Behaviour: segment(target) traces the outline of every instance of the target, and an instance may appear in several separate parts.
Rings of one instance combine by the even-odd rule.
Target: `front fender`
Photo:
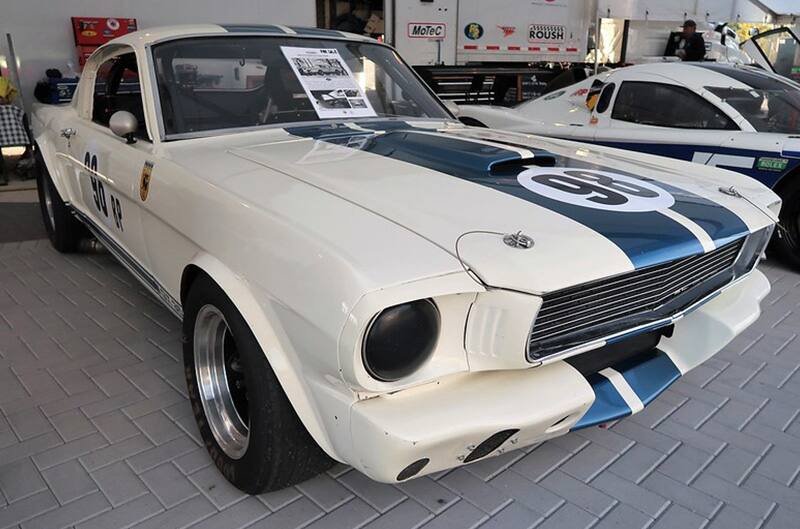
[[[68,176],[66,171],[58,156],[57,151],[55,146],[46,133],[42,133],[34,138],[36,147],[41,153],[45,166],[56,189],[60,197],[66,202],[72,202],[72,197],[70,193],[70,187],[67,183]]]
[[[52,181],[60,196],[65,202],[72,202],[71,190],[68,182],[69,174],[58,154],[58,149],[52,128],[58,118],[51,109],[35,107],[35,111],[31,115],[31,126],[36,147],[41,153],[43,159]],[[57,109],[54,111],[67,111],[67,109]]]
[[[302,370],[295,360],[297,356],[283,347],[290,348],[291,342],[280,329],[271,323],[280,321],[267,300],[260,302],[253,291],[254,287],[212,255],[205,253],[200,253],[193,258],[190,264],[199,268],[218,284],[235,305],[249,326],[277,377],[286,395],[303,424],[320,447],[334,459],[341,460],[334,447],[314,399],[312,390],[305,378],[301,376]]]

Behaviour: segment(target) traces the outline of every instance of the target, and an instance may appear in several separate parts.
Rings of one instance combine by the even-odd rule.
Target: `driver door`
[[[74,167],[78,190],[75,207],[108,249],[140,275],[149,267],[149,259],[143,237],[141,218],[141,207],[149,192],[149,173],[154,165],[153,146],[147,132],[136,57],[132,50],[126,49],[106,58],[96,69],[92,94],[81,94],[86,111],[76,124],[67,146],[69,157]],[[122,110],[130,112],[136,117],[139,126],[133,143],[115,135],[109,127],[109,120],[114,113]]]

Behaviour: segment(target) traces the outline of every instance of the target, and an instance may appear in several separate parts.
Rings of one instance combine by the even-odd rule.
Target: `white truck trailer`
[[[563,71],[564,66],[584,63],[589,46],[589,40],[596,11],[596,2],[577,0],[494,0],[488,3],[480,0],[385,0],[384,7],[386,18],[385,37],[441,97],[461,102],[514,103],[540,94],[551,79]]]
[[[744,0],[576,0],[384,0],[385,37],[443,98],[465,102],[511,103],[539,95],[553,78],[565,69],[593,66],[595,40],[599,40],[599,62],[614,65],[662,60],[670,40],[679,38],[676,33],[687,18],[695,20],[706,41],[708,59],[724,62],[743,62],[735,32],[724,23],[753,15],[742,7]]]
[[[393,23],[387,29],[387,40],[393,43],[404,58],[415,65],[454,65],[508,63],[567,62],[583,62],[587,52],[588,33],[595,15],[595,3],[578,0],[501,0],[488,3],[482,0],[439,0],[419,1],[387,0],[394,17]]]

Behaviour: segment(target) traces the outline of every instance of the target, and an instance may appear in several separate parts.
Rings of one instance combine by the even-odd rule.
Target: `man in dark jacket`
[[[675,54],[684,61],[703,61],[706,52],[704,39],[700,34],[696,32],[696,23],[692,20],[686,20],[683,25],[683,33],[677,47]]]

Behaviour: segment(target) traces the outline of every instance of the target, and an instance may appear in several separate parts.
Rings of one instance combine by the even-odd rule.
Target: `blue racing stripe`
[[[670,209],[680,214],[699,225],[714,241],[717,248],[725,245],[749,233],[749,229],[742,219],[736,214],[723,206],[708,199],[666,183],[658,182],[659,186],[668,191],[676,197],[680,196],[681,200],[677,200]]]
[[[717,203],[686,190],[661,181],[656,181],[628,172],[616,169],[612,171],[646,181],[652,182],[675,197],[675,203],[669,209],[678,213],[700,226],[716,244],[716,247],[720,247],[732,241],[749,233],[748,227],[738,215],[721,205]],[[570,167],[585,165],[585,161],[567,157],[557,157],[557,165]],[[588,167],[603,170],[609,169],[601,166]],[[517,147],[526,148],[523,144]]]
[[[644,405],[648,404],[680,377],[681,373],[666,353],[656,349],[653,354],[643,358],[639,357],[618,363],[612,368],[620,372]]]
[[[517,167],[505,172],[492,172],[492,166],[521,159],[519,154],[498,144],[479,143],[456,137],[432,134],[416,134],[412,126],[401,121],[361,122],[361,127],[392,131],[374,135],[360,146],[362,150],[427,168],[479,184],[541,206],[583,224],[614,243],[626,254],[637,269],[666,261],[705,252],[702,245],[690,231],[677,222],[657,212],[628,212],[602,211],[558,201],[536,194],[519,185],[516,176],[523,168]],[[364,135],[342,125],[324,125],[292,127],[286,129],[290,134],[312,138],[336,144],[346,145],[349,136]],[[585,161],[555,157],[558,165],[609,170]]]
[[[610,366],[614,370],[620,373],[645,407],[651,402],[682,375],[667,354],[656,349],[649,353],[644,353]],[[586,377],[595,394],[595,401],[586,413],[571,429],[574,430],[609,422],[631,414],[631,410],[610,381],[598,373]]]
[[[631,410],[609,380],[605,377],[596,373],[587,377],[587,380],[590,384],[595,394],[595,400],[589,409],[574,425],[570,430],[576,430],[605,423],[631,414]]]

